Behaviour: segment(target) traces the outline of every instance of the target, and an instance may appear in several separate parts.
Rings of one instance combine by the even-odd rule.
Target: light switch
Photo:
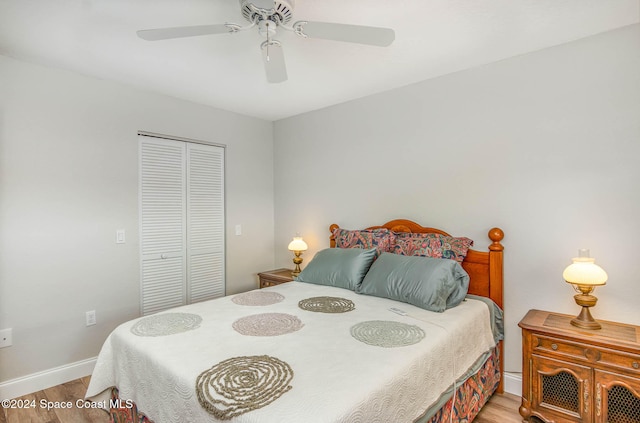
[[[87,311],[85,317],[86,326],[90,326],[95,325],[97,321],[96,316],[96,311],[94,310],[90,311]]]
[[[116,243],[120,244],[126,242],[125,234],[125,230],[124,229],[120,229],[116,231]]]
[[[241,236],[242,234],[242,228],[240,224],[237,224],[235,227],[235,235],[237,236]]]

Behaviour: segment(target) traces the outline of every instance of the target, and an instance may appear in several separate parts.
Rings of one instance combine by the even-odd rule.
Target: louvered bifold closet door
[[[224,149],[220,147],[197,144],[187,144],[187,281],[188,302],[191,303],[224,296],[224,265],[225,261],[224,252],[225,237],[224,232]]]
[[[186,297],[186,236],[185,232],[186,214],[185,163],[185,146],[183,142],[140,136],[140,156],[141,160],[140,173],[141,251],[141,313],[145,315],[184,304]]]

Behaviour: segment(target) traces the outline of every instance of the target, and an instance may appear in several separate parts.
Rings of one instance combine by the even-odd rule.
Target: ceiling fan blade
[[[152,41],[169,39],[187,37],[217,34],[228,33],[234,31],[226,24],[215,24],[213,25],[187,26],[181,27],[176,27],[142,30],[137,31],[138,37],[148,41]]]
[[[266,42],[262,44],[262,55],[268,82],[273,83],[285,82],[288,79],[287,74],[283,50],[279,42],[274,40],[269,43]]]
[[[395,34],[394,30],[387,28],[365,26],[345,24],[304,21],[294,23],[293,27],[303,36],[307,36],[311,38],[317,38],[355,43],[385,47],[390,45],[395,40]]]

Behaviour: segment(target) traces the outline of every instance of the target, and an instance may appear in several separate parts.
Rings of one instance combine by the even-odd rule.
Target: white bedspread
[[[197,314],[203,319],[198,329],[166,336],[148,337],[134,335],[130,329],[139,319],[122,324],[107,338],[101,351],[86,396],[93,397],[114,386],[119,389],[121,398],[135,401],[139,409],[157,423],[174,422],[208,422],[217,420],[198,403],[195,388],[198,375],[221,361],[237,356],[268,355],[288,363],[293,370],[292,389],[270,404],[233,418],[233,422],[277,423],[390,422],[410,422],[417,418],[437,399],[440,394],[471,366],[480,355],[495,346],[490,326],[488,306],[482,302],[468,299],[458,306],[443,313],[430,312],[410,305],[385,299],[357,294],[346,289],[292,282],[262,290],[281,293],[286,298],[281,302],[266,306],[247,306],[235,304],[231,296],[178,308],[170,311]],[[349,330],[354,324],[371,320],[388,320],[419,326],[427,335],[415,345],[389,348],[368,345],[353,338]],[[298,317],[304,325],[301,330],[283,335],[262,337],[241,335],[232,328],[233,322],[242,317],[261,313],[287,313]],[[355,310],[336,314],[312,312],[297,307],[300,300],[317,296],[343,297],[355,302]],[[397,307],[410,314],[406,317],[389,311],[389,307]]]

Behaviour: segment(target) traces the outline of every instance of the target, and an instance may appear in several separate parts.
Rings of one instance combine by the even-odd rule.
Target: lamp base
[[[294,270],[292,272],[292,277],[295,279],[301,272],[300,264],[301,264],[303,260],[300,256],[302,252],[300,251],[294,251],[295,257],[293,258],[293,262],[295,266]]]
[[[589,307],[593,306],[597,303],[597,298],[592,295],[579,294],[574,296],[576,303],[582,307],[580,314],[570,321],[572,325],[583,329],[594,330],[601,329],[601,324],[596,321],[592,316],[590,312]]]

